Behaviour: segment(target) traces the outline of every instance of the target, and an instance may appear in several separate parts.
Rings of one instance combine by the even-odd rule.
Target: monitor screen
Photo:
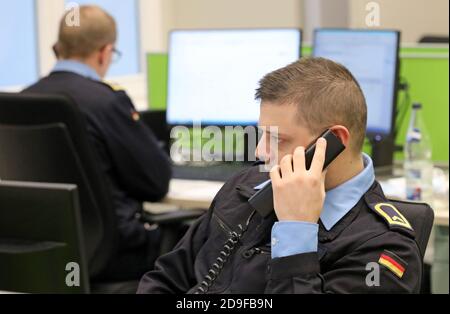
[[[399,33],[395,31],[361,30],[319,29],[315,31],[313,52],[314,56],[327,58],[342,64],[350,70],[360,84],[366,100],[368,110],[367,133],[378,135],[387,135],[392,133],[395,96],[396,90],[396,76],[398,57],[398,51]]]
[[[297,60],[300,56],[301,34],[300,29],[254,29],[252,30],[178,30],[171,32],[170,39],[168,81],[167,122],[171,125],[190,125],[194,123],[199,123],[211,125],[253,125],[257,123],[259,115],[259,102],[254,99],[255,92],[259,81],[264,75]]]

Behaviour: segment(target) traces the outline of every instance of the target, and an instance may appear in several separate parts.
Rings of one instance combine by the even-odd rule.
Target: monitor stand
[[[391,136],[384,138],[380,140],[373,138],[370,140],[372,152],[371,150],[371,156],[373,163],[375,169],[377,173],[383,173],[383,175],[388,175],[392,174],[393,166],[393,160],[395,148],[394,138]]]

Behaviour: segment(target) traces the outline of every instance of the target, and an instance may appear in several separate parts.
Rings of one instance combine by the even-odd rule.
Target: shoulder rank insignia
[[[118,84],[111,82],[103,81],[103,83],[107,85],[113,90],[117,92],[118,91],[124,91],[124,88],[122,87]]]
[[[399,257],[395,254],[387,250],[384,250],[382,254],[380,256],[378,262],[381,266],[382,265],[394,273],[397,277],[402,278],[407,266],[407,263],[405,262]]]
[[[369,206],[388,223],[390,227],[401,227],[413,231],[412,227],[408,221],[393,204],[389,203],[376,203],[376,204]]]

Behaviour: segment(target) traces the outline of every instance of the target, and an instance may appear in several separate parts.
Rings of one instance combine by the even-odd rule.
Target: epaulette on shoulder
[[[113,90],[117,92],[120,91],[124,91],[124,88],[118,84],[113,82],[104,81],[101,83],[103,83],[109,87]]]
[[[406,218],[394,204],[394,202],[386,200],[385,202],[372,203],[368,204],[371,209],[386,222],[390,230],[397,231],[410,235],[414,236],[415,233],[413,228],[409,221]]]

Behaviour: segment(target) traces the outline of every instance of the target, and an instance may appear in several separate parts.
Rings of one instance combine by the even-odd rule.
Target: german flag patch
[[[397,277],[402,278],[405,271],[406,271],[407,263],[405,262],[399,257],[395,254],[387,250],[384,250],[382,254],[380,256],[378,262],[379,264],[384,266],[395,274]]]

